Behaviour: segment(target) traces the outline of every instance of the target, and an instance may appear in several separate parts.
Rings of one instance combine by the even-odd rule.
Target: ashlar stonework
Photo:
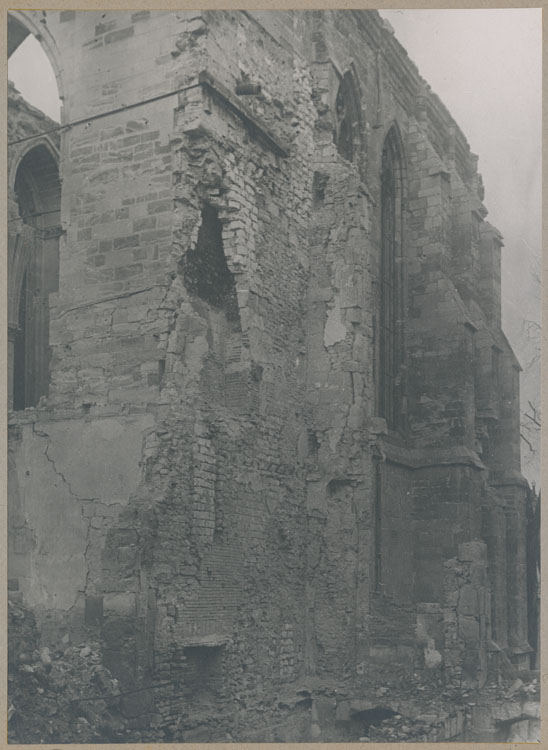
[[[39,36],[57,74],[63,108],[60,128],[9,89],[9,560],[11,595],[33,611],[44,645],[101,643],[102,664],[121,686],[121,712],[135,736],[154,741],[264,741],[356,739],[383,718],[420,713],[420,693],[404,688],[425,681],[422,732],[428,740],[462,737],[470,709],[432,712],[440,693],[482,689],[497,663],[512,673],[529,667],[526,590],[526,483],[519,470],[519,365],[500,327],[500,266],[502,236],[487,222],[477,161],[461,131],[376,11],[13,11],[8,15],[11,51],[30,33]]]

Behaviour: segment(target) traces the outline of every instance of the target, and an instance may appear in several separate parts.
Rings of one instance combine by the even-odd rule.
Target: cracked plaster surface
[[[113,419],[105,419],[87,423],[70,422],[52,423],[45,425],[43,429],[48,434],[47,457],[54,465],[55,471],[67,481],[74,495],[81,499],[98,498],[104,503],[125,502],[137,490],[141,477],[138,464],[141,460],[143,436],[144,431],[152,426],[152,416],[133,418],[130,422]]]
[[[70,421],[41,424],[39,430],[30,425],[23,427],[21,443],[13,455],[11,485],[18,488],[18,515],[30,533],[41,541],[24,551],[29,563],[23,567],[27,573],[19,582],[26,599],[34,605],[54,609],[67,610],[74,606],[80,592],[85,591],[99,550],[90,549],[104,542],[102,534],[92,533],[96,525],[93,518],[111,514],[114,505],[118,512],[137,490],[141,479],[140,465],[142,456],[144,434],[152,425],[152,417],[146,415],[128,420],[104,419],[89,423]]]
[[[23,439],[16,462],[16,476],[9,483],[18,485],[21,510],[27,527],[34,532],[39,542],[26,551],[29,559],[28,576],[18,582],[27,600],[38,606],[44,606],[50,609],[68,610],[74,605],[78,591],[83,588],[85,580],[85,563],[82,551],[85,547],[87,524],[82,517],[81,510],[69,485],[55,469],[51,459],[46,453],[45,437],[34,435],[30,426],[23,430]]]

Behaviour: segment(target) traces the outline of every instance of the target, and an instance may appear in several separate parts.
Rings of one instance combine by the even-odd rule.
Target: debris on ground
[[[90,643],[56,648],[40,647],[38,630],[33,614],[21,604],[8,601],[8,742],[13,743],[52,743],[75,742],[79,743],[127,741],[125,720],[119,712],[119,684],[101,663],[100,643]]]

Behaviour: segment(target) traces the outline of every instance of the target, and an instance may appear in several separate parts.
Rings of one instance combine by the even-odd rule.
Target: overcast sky
[[[523,317],[540,319],[540,290],[532,275],[532,269],[539,266],[541,233],[541,9],[420,10],[397,10],[381,12],[433,90],[443,101],[465,134],[473,152],[479,155],[479,170],[483,177],[486,192],[485,203],[489,211],[488,220],[497,226],[504,236],[503,263],[503,321],[509,338],[524,366],[530,357],[521,330]],[[55,119],[59,119],[57,92],[54,75],[37,41],[29,37],[10,59],[8,71],[9,77],[27,100]],[[539,386],[522,378],[525,391]]]
[[[28,102],[32,104],[53,119],[59,122],[60,116],[60,104],[55,76],[48,58],[38,41],[30,34],[12,55],[8,63],[8,77]]]

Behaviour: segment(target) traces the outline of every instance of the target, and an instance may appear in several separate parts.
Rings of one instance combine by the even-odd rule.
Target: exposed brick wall
[[[59,627],[102,637],[107,665],[123,684],[148,688],[124,700],[124,711],[146,739],[242,741],[337,738],[333,705],[323,706],[332,728],[322,727],[315,701],[341,691],[366,690],[370,667],[434,668],[451,651],[451,668],[468,664],[476,645],[453,652],[439,622],[446,595],[443,563],[456,557],[462,544],[482,538],[487,544],[494,630],[520,661],[527,652],[522,614],[503,619],[510,601],[521,609],[518,587],[506,584],[511,570],[523,574],[523,485],[519,473],[517,364],[500,329],[500,242],[495,230],[486,225],[480,176],[464,136],[375,12],[94,11],[85,13],[47,12],[45,20],[63,59],[66,123],[61,142],[62,199],[59,291],[49,296],[52,352],[49,399],[39,410],[13,416],[13,565],[21,574],[25,596]],[[381,160],[388,132],[401,143],[398,347],[398,420],[392,425],[380,416]],[[48,510],[59,493],[59,504],[72,520],[64,532],[72,563],[63,602],[37,596],[27,536],[49,533],[35,490],[42,483]],[[13,133],[27,132],[24,116],[11,114]],[[24,476],[27,458],[35,459],[37,478]],[[57,592],[48,566],[41,589]],[[209,676],[196,694],[199,670]],[[23,503],[32,510],[21,524]]]

